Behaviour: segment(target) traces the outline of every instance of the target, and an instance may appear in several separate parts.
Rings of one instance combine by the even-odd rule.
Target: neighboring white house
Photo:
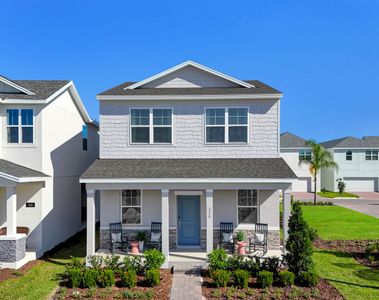
[[[280,135],[280,154],[281,156],[291,168],[295,173],[298,179],[294,179],[292,186],[292,192],[314,192],[314,182],[309,170],[309,168],[306,164],[299,165],[299,160],[302,158],[311,157],[311,149],[306,146],[306,140],[300,137],[289,132],[285,132]],[[317,181],[317,191],[320,191],[320,174],[318,174]]]
[[[79,183],[79,177],[98,156],[98,126],[91,121],[81,101],[72,81],[44,80],[10,80],[0,75],[0,122],[1,126],[0,147],[0,267],[8,267],[17,268],[33,257],[37,257],[82,229],[85,225],[85,214],[80,213],[85,204],[85,187]],[[29,231],[27,237],[22,232]]]
[[[167,259],[164,266],[168,267],[170,251],[180,248],[198,249],[208,253],[218,244],[220,222],[233,222],[234,230],[244,230],[251,237],[255,222],[267,223],[269,227],[268,249],[280,249],[279,208],[279,191],[284,190],[284,237],[286,237],[290,198],[291,184],[296,175],[280,156],[280,92],[259,81],[253,80],[242,81],[196,63],[189,61],[139,82],[125,82],[96,96],[100,103],[100,157],[81,177],[81,182],[87,185],[87,256],[95,253],[95,212],[94,192],[100,190],[100,246],[109,250],[109,222],[121,222],[129,234],[142,230],[149,231],[153,221],[162,223],[161,248]]]
[[[347,137],[323,142],[322,145],[333,153],[334,161],[339,165],[339,170],[325,169],[322,170],[322,182],[321,187],[332,191],[337,191],[337,179],[342,178],[346,185],[346,191],[357,192],[375,192],[379,191],[378,187],[379,173],[379,162],[378,158],[379,144],[379,136],[368,136],[361,139],[353,137]]]

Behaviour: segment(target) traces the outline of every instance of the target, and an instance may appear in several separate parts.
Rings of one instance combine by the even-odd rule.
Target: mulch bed
[[[29,262],[17,270],[13,269],[5,268],[7,269],[0,269],[0,282],[4,281],[8,279],[15,278],[19,277],[23,275],[29,270],[36,265],[42,262],[40,261],[42,260],[34,260]]]
[[[336,251],[343,252],[349,254],[357,260],[361,264],[374,269],[379,269],[379,261],[371,261],[367,258],[366,249],[368,245],[374,242],[377,242],[377,240],[329,240],[315,239],[313,243],[315,247],[319,249]]]
[[[52,298],[53,299],[75,299],[79,298],[94,299],[110,299],[121,298],[122,300],[121,294],[125,291],[130,291],[134,292],[138,291],[145,292],[149,290],[154,291],[154,296],[152,299],[156,300],[165,299],[169,299],[172,283],[173,276],[170,270],[165,269],[161,269],[161,282],[159,286],[153,287],[149,287],[144,284],[144,276],[138,276],[138,283],[136,287],[130,289],[126,288],[122,288],[115,286],[111,288],[96,288],[96,294],[90,297],[88,297],[90,291],[89,289],[73,288],[60,288]],[[80,296],[73,297],[73,293],[79,290]],[[62,296],[62,290],[66,291]]]
[[[291,287],[271,287],[267,289],[256,288],[255,279],[251,279],[249,283],[249,288],[245,289],[235,289],[232,295],[227,296],[228,290],[231,290],[231,287],[223,288],[216,288],[213,283],[211,278],[207,277],[203,277],[202,293],[205,298],[210,299],[230,299],[228,298],[237,299],[307,299],[328,300],[332,299],[337,300],[344,300],[343,296],[339,293],[337,289],[333,287],[324,279],[320,279],[316,287],[312,288],[295,286]]]

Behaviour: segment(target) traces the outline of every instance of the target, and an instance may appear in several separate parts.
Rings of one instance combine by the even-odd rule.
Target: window
[[[206,130],[206,143],[248,143],[248,108],[206,108],[206,118],[205,122]]]
[[[144,144],[172,144],[172,109],[161,108],[163,109],[131,109],[131,143]]]
[[[254,224],[258,222],[258,191],[256,190],[238,190],[238,203],[237,207],[238,211],[238,223],[241,224]]]
[[[352,151],[348,150],[350,151],[346,151],[346,160],[348,161],[352,161]]]
[[[125,224],[141,224],[142,203],[141,198],[141,190],[122,190],[121,195],[121,203],[122,223]]]
[[[82,149],[83,151],[87,151],[88,149],[88,127],[85,125],[83,125],[82,128]]]
[[[368,160],[376,160],[377,162],[378,158],[378,150],[366,150],[365,155],[365,159]]]
[[[17,144],[22,143],[29,144],[34,142],[34,118],[32,109],[7,109],[7,143],[15,143]]]
[[[307,149],[304,149],[299,151],[299,160],[310,160],[312,158],[312,154],[311,150]]]

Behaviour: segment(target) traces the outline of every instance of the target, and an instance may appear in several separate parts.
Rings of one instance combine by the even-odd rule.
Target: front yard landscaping
[[[317,196],[318,195],[325,198],[340,198],[338,197],[347,198],[359,198],[359,196],[357,195],[346,192],[341,193],[337,192],[328,191],[326,190],[327,191],[317,192]]]

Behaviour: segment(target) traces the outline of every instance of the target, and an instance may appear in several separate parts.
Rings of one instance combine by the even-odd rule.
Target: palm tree
[[[309,140],[304,144],[311,149],[311,156],[305,156],[299,160],[299,166],[304,164],[309,166],[309,170],[314,179],[314,203],[316,206],[317,200],[317,176],[322,168],[333,168],[338,170],[338,166],[336,162],[334,162],[332,153],[325,149],[322,145],[318,144],[313,140]]]

